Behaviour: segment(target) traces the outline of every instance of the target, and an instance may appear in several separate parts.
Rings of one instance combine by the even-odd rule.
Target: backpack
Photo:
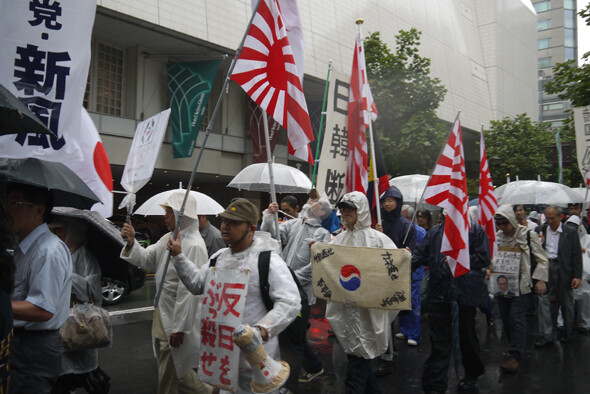
[[[299,282],[295,274],[290,267],[287,267],[293,279],[297,286],[301,300],[301,309],[294,321],[279,334],[279,342],[281,342],[281,336],[287,336],[303,339],[306,334],[310,309],[307,296]],[[258,261],[259,281],[262,300],[267,310],[270,310],[275,306],[270,297],[270,287],[268,280],[271,251],[262,251],[259,255]],[[217,256],[210,260],[210,267],[216,267]]]

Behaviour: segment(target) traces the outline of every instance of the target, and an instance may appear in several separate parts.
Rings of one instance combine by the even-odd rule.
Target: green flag
[[[168,86],[171,111],[170,121],[172,136],[173,158],[186,158],[192,155],[196,139],[205,113],[215,77],[221,60],[197,62],[175,63],[167,63]]]

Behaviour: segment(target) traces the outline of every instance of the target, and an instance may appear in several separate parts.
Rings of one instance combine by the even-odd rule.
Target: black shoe
[[[543,348],[548,346],[552,344],[553,342],[553,341],[541,339],[539,339],[535,341],[535,347],[539,348]]]
[[[582,327],[578,327],[578,331],[583,334],[589,334],[590,332],[590,328]]]
[[[571,341],[571,337],[563,335],[559,337],[559,341],[562,343],[570,343]]]
[[[386,376],[392,373],[393,371],[393,362],[391,361],[387,361],[381,360],[380,359],[378,368],[374,371],[374,375],[377,377],[381,377]]]
[[[493,315],[488,315],[487,321],[487,325],[490,329],[495,327],[495,320]]]
[[[458,391],[471,391],[476,389],[476,385],[477,379],[478,378],[466,377],[459,383],[458,387]]]

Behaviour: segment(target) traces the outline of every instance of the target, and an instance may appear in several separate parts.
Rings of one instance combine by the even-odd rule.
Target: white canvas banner
[[[576,149],[578,164],[583,178],[587,179],[590,168],[590,106],[583,107],[577,107],[573,109],[574,113],[574,119],[576,139]]]
[[[316,297],[335,302],[347,304],[354,304],[364,308],[386,309],[393,310],[411,310],[411,253],[405,249],[387,249],[345,246],[322,243],[314,243],[312,247],[312,285],[313,293]]]
[[[86,87],[90,60],[90,43],[96,8],[96,0],[62,0],[58,1],[24,0],[6,0],[0,2],[0,83],[27,105],[52,131],[56,133],[57,137],[24,133],[0,137],[0,156],[12,158],[37,157],[49,161],[83,160],[78,142],[86,137],[81,135],[80,122],[80,109]]]
[[[128,193],[135,193],[143,187],[151,178],[154,170],[157,157],[167,128],[171,110],[167,109],[157,114],[138,124],[122,176],[121,185]]]
[[[248,271],[228,268],[210,268],[208,277],[204,291],[201,309],[201,347],[200,351],[198,376],[200,380],[222,389],[234,392],[238,389],[239,358],[240,348],[233,342],[233,330],[242,323],[242,321],[248,287]]]
[[[348,149],[347,140],[348,136],[347,129],[349,86],[350,76],[333,68],[330,73],[328,99],[326,110],[326,125],[324,133],[320,158],[317,175],[316,187],[318,191],[325,191],[331,203],[333,206],[345,192],[345,185],[348,154]]]
[[[520,267],[522,253],[522,249],[515,247],[499,246],[496,254],[492,262],[491,269],[491,273],[489,283],[489,291],[496,296],[512,297],[520,295],[519,287]]]

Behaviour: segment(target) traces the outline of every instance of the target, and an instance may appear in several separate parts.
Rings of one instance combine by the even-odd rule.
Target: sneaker
[[[393,362],[391,361],[387,361],[380,359],[379,360],[378,368],[374,371],[374,375],[377,377],[381,377],[386,376],[392,373],[393,371]]]
[[[416,341],[412,339],[408,339],[407,342],[408,345],[411,346],[416,346],[418,345],[417,341]]]
[[[508,356],[506,356],[505,359],[500,366],[501,369],[506,372],[516,372],[518,369],[519,365],[518,360],[517,361],[514,357]]]
[[[301,375],[299,377],[298,381],[301,383],[306,383],[310,382],[315,378],[318,376],[322,375],[324,373],[324,369],[323,368],[316,372],[310,372],[302,371]]]
[[[472,391],[476,389],[476,383],[478,378],[476,377],[474,378],[470,377],[466,377],[462,380],[461,380],[458,386],[458,390],[461,391]]]
[[[400,332],[396,334],[395,333],[395,338],[400,339],[404,339],[405,337],[406,336],[402,333]]]

